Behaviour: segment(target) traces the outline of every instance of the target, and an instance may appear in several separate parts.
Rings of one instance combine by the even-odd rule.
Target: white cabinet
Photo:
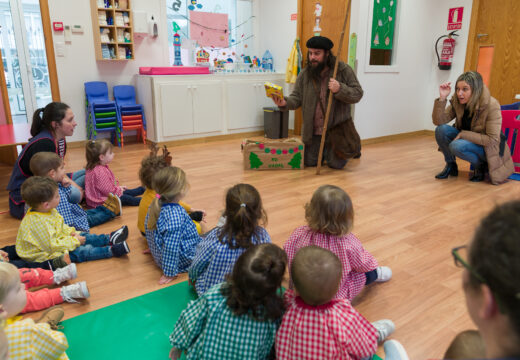
[[[147,138],[156,143],[192,138],[263,130],[263,106],[274,106],[272,100],[265,95],[264,83],[268,81],[284,86],[284,74],[262,73],[263,74],[203,75],[191,75],[181,76],[137,75],[136,86],[138,100],[144,105],[147,122]]]
[[[173,82],[163,83],[158,85],[158,92],[160,96],[160,116],[162,120],[162,135],[166,137],[182,135],[190,135],[194,133],[199,133],[220,132],[222,128],[222,87],[221,82],[215,81],[205,81],[195,83],[189,82]]]
[[[275,106],[271,99],[266,96],[264,85],[265,81],[258,80],[245,80],[230,80],[226,81],[227,95],[227,103],[226,103],[228,119],[228,129],[232,130],[241,129],[246,129],[263,127],[263,107]],[[283,80],[274,80],[273,83],[283,86]]]

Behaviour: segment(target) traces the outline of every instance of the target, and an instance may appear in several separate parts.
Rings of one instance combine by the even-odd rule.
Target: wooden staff
[[[319,175],[320,173],[325,140],[326,136],[327,127],[331,109],[333,94],[331,90],[329,93],[327,107],[323,127],[317,166],[316,174]],[[335,64],[332,78],[336,79],[340,55],[342,49],[345,30],[346,26],[350,13],[351,0],[347,0],[347,7],[339,43],[338,51]]]

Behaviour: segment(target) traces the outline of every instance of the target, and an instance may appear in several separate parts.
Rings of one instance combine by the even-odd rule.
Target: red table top
[[[29,138],[31,138],[30,131],[30,124],[26,123],[21,124],[14,124],[0,125],[0,146],[18,145],[22,145],[27,143]]]

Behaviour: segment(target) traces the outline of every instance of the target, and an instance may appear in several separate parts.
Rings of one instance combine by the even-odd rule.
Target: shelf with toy
[[[91,10],[94,38],[96,60],[129,60],[134,59],[132,17],[131,4],[130,0],[91,0]]]

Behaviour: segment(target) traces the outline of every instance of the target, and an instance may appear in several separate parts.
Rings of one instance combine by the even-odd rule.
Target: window
[[[383,70],[382,67],[388,67],[392,66],[395,71],[395,54],[397,35],[397,27],[396,25],[398,12],[397,10],[398,0],[371,0],[370,12],[372,21],[369,23],[370,29],[368,33],[370,43],[368,44],[369,50],[369,71],[376,71]],[[390,68],[385,71],[390,71]]]
[[[212,13],[228,14],[228,42],[229,46],[226,48],[219,48],[205,47],[204,49],[210,53],[210,59],[211,63],[215,58],[221,59],[231,57],[239,61],[242,54],[254,54],[252,1],[242,0],[167,0],[167,22],[170,63],[173,64],[175,60],[174,51],[174,36],[176,32],[180,35],[180,41],[183,45],[181,49],[181,60],[184,65],[193,64],[195,61],[195,44],[186,40],[190,40],[190,11],[200,11]]]

